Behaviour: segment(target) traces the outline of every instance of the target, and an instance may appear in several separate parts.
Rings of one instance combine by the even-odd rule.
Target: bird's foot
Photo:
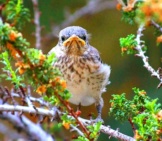
[[[99,116],[95,119],[91,119],[91,122],[93,123],[102,122],[100,123],[104,124],[104,120],[100,117],[102,116]]]

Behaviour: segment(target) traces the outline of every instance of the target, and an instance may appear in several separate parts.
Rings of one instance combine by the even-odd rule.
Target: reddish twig
[[[72,107],[68,104],[70,103],[64,100],[57,94],[56,95],[62,104],[66,107],[68,111],[71,115],[72,116],[73,116],[76,121],[82,129],[83,131],[86,135],[89,140],[89,136],[90,134],[86,127],[85,127],[83,123],[82,125],[82,121],[81,123],[78,117],[73,110],[73,108],[70,108]]]
[[[134,123],[133,123],[131,118],[128,119],[128,120],[132,128],[134,135],[135,135],[136,128],[135,127]]]
[[[12,101],[13,105],[17,105],[16,101],[14,99],[11,94],[7,88],[6,86],[4,89],[6,93],[9,97],[10,99],[11,97],[11,103]]]

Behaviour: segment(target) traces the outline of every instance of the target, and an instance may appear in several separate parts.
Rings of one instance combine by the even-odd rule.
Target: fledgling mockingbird
[[[109,82],[109,78],[111,70],[110,71],[110,66],[103,64],[100,58],[100,56],[97,50],[89,44],[89,37],[86,30],[84,28],[77,26],[70,26],[60,31],[58,44],[48,53],[50,53],[54,52],[56,54],[57,60],[54,64],[55,67],[58,67],[67,83],[67,88],[73,96],[68,100],[73,104],[87,106],[92,104],[95,103],[98,113],[97,121],[98,120],[102,120],[101,117],[101,113],[103,105],[103,100],[101,96],[104,91],[106,86]]]

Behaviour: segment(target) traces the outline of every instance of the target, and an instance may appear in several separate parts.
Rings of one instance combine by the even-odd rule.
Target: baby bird
[[[103,100],[101,96],[102,94],[105,90],[106,85],[109,84],[109,79],[110,73],[111,71],[110,66],[107,65],[102,63],[100,56],[96,48],[92,47],[89,43],[89,37],[86,30],[84,28],[77,26],[70,26],[60,31],[58,44],[48,53],[50,53],[54,52],[56,54],[57,60],[54,64],[55,67],[58,67],[67,83],[67,88],[72,95],[72,97],[68,101],[76,105],[78,105],[87,106],[92,104],[95,103],[98,112],[98,116],[96,120],[102,120],[101,117],[101,113],[103,105]]]

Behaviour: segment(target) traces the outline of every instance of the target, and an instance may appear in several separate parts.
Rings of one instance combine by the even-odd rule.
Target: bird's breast
[[[107,78],[106,79],[105,74],[100,71],[100,70],[102,66],[101,62],[95,60],[95,58],[93,61],[93,58],[75,57],[61,56],[63,57],[59,57],[57,61],[54,65],[54,66],[59,68],[63,76],[67,83],[67,89],[72,93],[72,97],[70,100],[70,102],[74,104],[78,104],[80,103],[83,105],[89,105],[95,102],[95,98],[99,96],[102,90],[106,84],[108,82],[104,82]]]
[[[82,79],[90,74],[92,74],[98,71],[99,68],[101,64],[99,61],[94,61],[96,60],[92,58],[78,57],[74,57],[63,56],[59,57],[57,61],[54,65],[54,66],[58,67],[64,76],[64,78],[66,78],[70,80],[71,79],[69,78],[74,79],[79,77],[81,79]],[[77,80],[80,81],[82,80]]]

